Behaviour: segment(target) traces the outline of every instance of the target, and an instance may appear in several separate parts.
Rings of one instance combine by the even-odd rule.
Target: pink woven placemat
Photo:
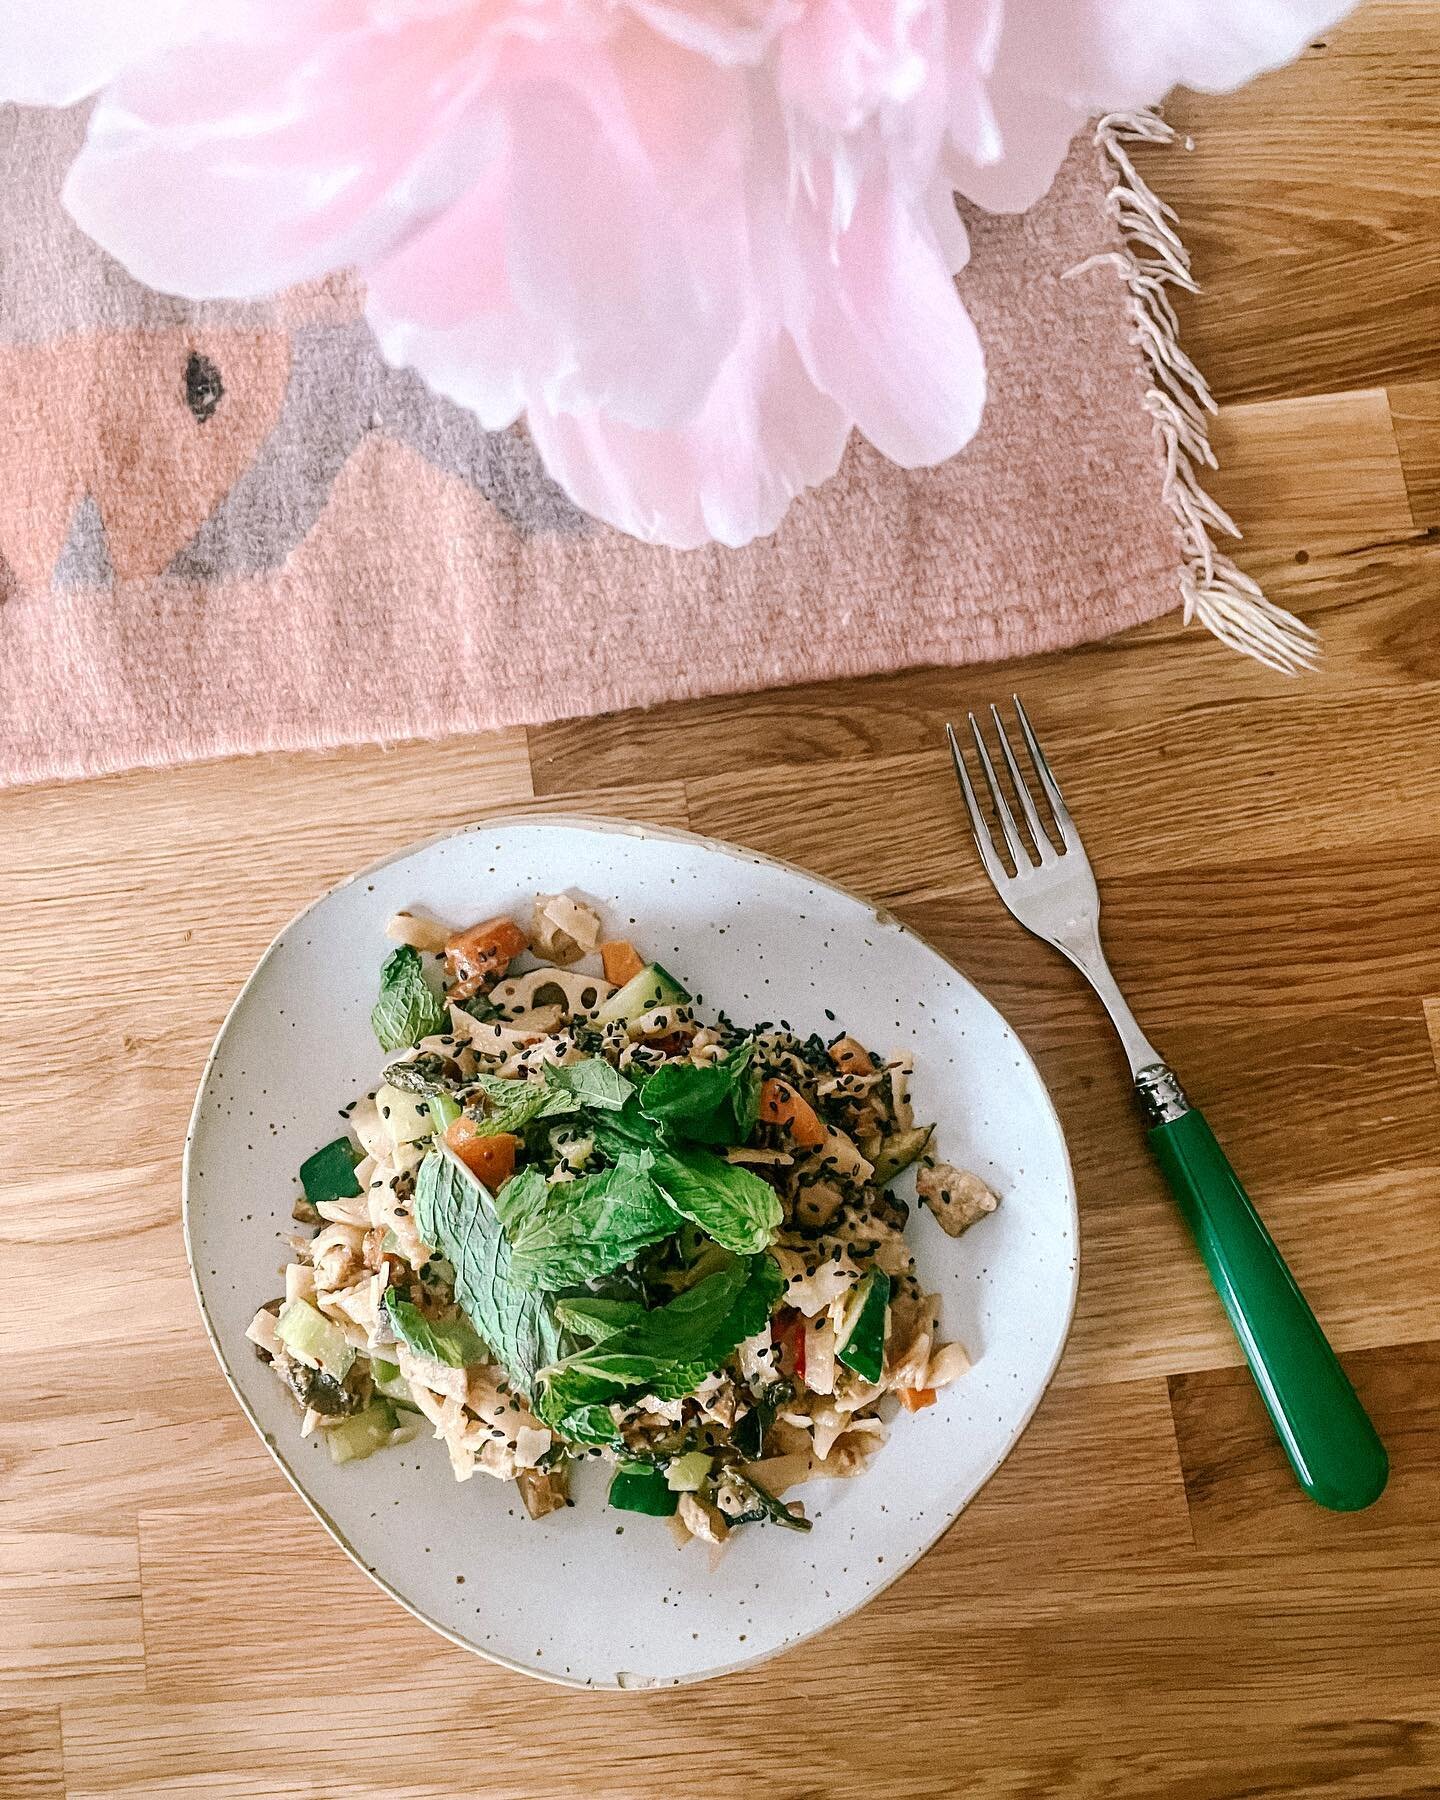
[[[542,471],[522,433],[493,434],[377,357],[352,286],[342,281],[256,306],[184,304],[142,290],[70,225],[54,197],[83,127],[79,115],[0,110],[0,783],[32,782],[242,752],[436,736],[729,691],[1018,654],[1097,637],[1175,607],[1182,560],[1123,283],[1107,265],[1065,282],[1061,274],[1115,244],[1100,156],[1079,143],[1050,196],[1023,219],[968,215],[975,253],[960,282],[988,352],[991,394],[981,434],[965,454],[936,471],[902,474],[857,441],[837,478],[799,502],[775,537],[745,549],[674,552],[644,546],[578,515]]]

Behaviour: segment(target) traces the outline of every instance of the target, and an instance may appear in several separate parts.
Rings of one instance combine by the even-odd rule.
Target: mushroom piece
[[[917,1179],[917,1194],[949,1236],[957,1237],[981,1218],[995,1211],[999,1203],[998,1198],[978,1176],[958,1169],[948,1163],[937,1163],[932,1167],[923,1169]]]
[[[723,1544],[728,1537],[730,1528],[719,1508],[701,1499],[697,1493],[682,1493],[679,1497],[678,1514],[691,1535],[713,1544]]]
[[[818,1180],[801,1187],[795,1197],[793,1210],[795,1222],[806,1229],[819,1229],[831,1224],[844,1203],[844,1197],[839,1187],[832,1182]]]
[[[600,937],[600,918],[595,910],[568,892],[552,895],[536,894],[531,937],[536,954],[565,967],[596,950]]]
[[[348,1380],[342,1383],[318,1369],[313,1369],[283,1353],[274,1357],[274,1367],[302,1405],[315,1414],[327,1417],[343,1416],[360,1411],[365,1403],[361,1391]]]
[[[568,1491],[568,1464],[560,1463],[548,1468],[522,1468],[514,1478],[528,1515],[533,1519],[538,1519],[566,1506]]]

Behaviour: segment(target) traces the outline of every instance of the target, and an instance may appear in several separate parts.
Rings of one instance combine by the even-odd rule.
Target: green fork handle
[[[1370,1506],[1384,1490],[1389,1472],[1386,1450],[1310,1307],[1201,1112],[1185,1103],[1177,1085],[1174,1090],[1185,1109],[1149,1129],[1149,1142],[1199,1248],[1298,1481],[1313,1501],[1331,1510],[1350,1511]]]

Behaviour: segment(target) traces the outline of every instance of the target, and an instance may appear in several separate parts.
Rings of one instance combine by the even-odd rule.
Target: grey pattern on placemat
[[[281,565],[311,529],[327,501],[334,480],[368,431],[411,446],[437,467],[482,492],[515,530],[581,533],[592,527],[545,471],[527,437],[517,430],[487,432],[473,415],[429,391],[413,371],[393,369],[383,361],[367,323],[361,321],[305,327],[292,333],[289,388],[279,423],[224,500],[172,564],[169,573],[194,579],[253,573]]]
[[[72,518],[67,539],[57,560],[52,578],[54,587],[107,588],[113,583],[114,575],[106,533],[98,504],[92,496],[87,495],[78,503]]]

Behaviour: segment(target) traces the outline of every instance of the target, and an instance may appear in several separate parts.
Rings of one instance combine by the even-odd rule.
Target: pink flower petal
[[[468,193],[369,273],[366,311],[383,351],[392,364],[415,367],[436,391],[473,410],[488,429],[499,430],[511,424],[523,410],[525,371],[544,362],[550,340],[514,310],[505,258],[508,159],[505,155],[487,164]]]
[[[1076,130],[1095,112],[1136,109],[1156,103],[1177,83],[1212,91],[1224,90],[1291,59],[1311,37],[1351,10],[1356,0],[1005,0],[1003,28],[989,93],[1002,147],[998,161],[980,157],[957,136],[948,172],[959,190],[992,211],[1023,211],[1048,190]]]
[[[626,0],[631,10],[649,25],[681,47],[704,56],[721,65],[758,63],[775,33],[803,11],[802,0]]]
[[[193,296],[256,295],[358,265],[383,348],[498,429],[524,414],[548,464],[580,504],[625,529],[664,544],[741,543],[776,526],[793,496],[835,470],[852,424],[904,466],[931,465],[959,451],[977,429],[986,383],[980,346],[951,279],[969,254],[952,187],[997,209],[1025,206],[1045,190],[1085,116],[1154,102],[1176,81],[1221,88],[1283,60],[1348,7],[1340,0],[362,0],[0,0],[0,66],[25,98],[70,99],[111,77],[66,190],[74,216],[146,282]]]
[[[831,268],[814,270],[808,313],[795,327],[801,354],[815,384],[832,396],[876,449],[903,467],[932,466],[957,453],[977,431],[985,396],[984,354],[932,232],[909,216],[890,190],[875,183],[861,195],[851,227],[838,238]]]
[[[649,433],[594,415],[563,415],[532,407],[529,414],[530,432],[550,472],[585,511],[645,541],[686,549],[714,540],[736,547],[775,530],[795,495],[829,478],[838,467],[849,431],[844,412],[810,382],[791,340],[783,333],[761,343],[743,342],[732,354],[696,422],[682,430]]]
[[[957,152],[983,166],[1002,155],[1003,145],[988,89],[999,50],[1006,0],[970,0],[969,4],[949,9],[946,77],[950,88],[947,123],[950,138]]]
[[[131,63],[158,48],[172,32],[187,0],[7,0],[0,7],[0,100],[29,104],[68,106],[99,90]]]
[[[738,315],[729,292],[716,292],[699,279],[671,201],[648,160],[606,132],[604,123],[565,85],[528,87],[510,111],[511,171],[507,224],[507,266],[514,302],[523,315],[547,322],[558,351],[543,380],[543,402],[557,412],[601,412],[642,428],[680,424],[697,410],[738,332]]]
[[[938,8],[896,5],[893,0],[812,0],[795,23],[787,28],[781,40],[777,71],[781,94],[788,104],[801,108],[813,124],[841,134],[855,131],[883,107],[900,108],[917,97],[928,76],[923,29]]]
[[[218,8],[200,33],[135,67],[111,87],[94,111],[85,148],[71,171],[64,198],[76,220],[142,280],[164,290],[202,297],[259,295],[385,253],[427,211],[441,207],[473,179],[475,161],[486,154],[487,119],[475,99],[494,52],[468,11],[453,8],[394,33],[369,23],[350,0],[318,0],[306,9],[277,8],[272,0],[240,0]]]

